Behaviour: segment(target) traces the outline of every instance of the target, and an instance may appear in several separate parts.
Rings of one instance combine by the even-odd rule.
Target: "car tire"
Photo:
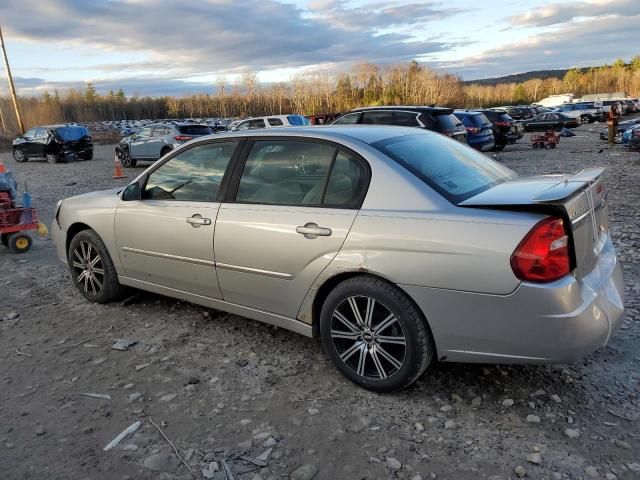
[[[580,122],[583,124],[587,124],[591,122],[591,117],[588,115],[581,115],[580,118]]]
[[[54,164],[58,163],[58,157],[56,154],[50,153],[46,153],[45,156],[46,162],[50,164]]]
[[[131,156],[128,148],[124,148],[120,151],[119,156],[121,165],[126,168],[135,168],[137,161],[131,157]]]
[[[160,153],[160,157],[162,157],[164,156],[171,151],[172,151],[172,148],[168,147],[163,147]]]
[[[31,248],[33,242],[30,236],[26,234],[22,233],[13,233],[8,236],[7,243],[8,248],[14,253],[20,254],[25,253]]]
[[[75,285],[83,296],[88,300],[95,303],[104,303],[118,298],[122,293],[123,288],[118,281],[117,274],[111,258],[104,243],[95,231],[88,229],[79,232],[71,240],[67,254],[69,268]]]
[[[614,137],[614,143],[617,144],[621,144],[623,141],[623,132],[619,132],[619,130]]]
[[[27,158],[22,149],[17,148],[13,150],[13,157],[15,161],[20,163],[23,162],[27,161]]]
[[[92,160],[93,158],[93,151],[91,151],[91,152],[83,156],[83,160]]]
[[[378,392],[396,391],[407,387],[419,378],[432,362],[435,352],[434,342],[428,326],[423,316],[407,295],[393,285],[372,276],[357,276],[342,282],[329,293],[322,307],[320,319],[320,332],[325,351],[335,366],[350,380],[361,387]]]

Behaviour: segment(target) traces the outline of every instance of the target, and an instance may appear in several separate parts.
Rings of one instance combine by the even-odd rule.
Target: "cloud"
[[[4,0],[0,6],[0,16],[12,39],[37,42],[61,42],[84,48],[98,57],[101,51],[137,53],[151,59],[145,67],[157,73],[170,69],[172,75],[243,72],[249,69],[257,71],[329,63],[340,63],[364,60],[375,62],[405,61],[449,49],[451,43],[435,39],[427,41],[413,39],[407,34],[381,34],[370,30],[382,24],[385,16],[391,23],[408,22],[413,18],[425,22],[447,13],[428,6],[416,3],[405,5],[406,12],[393,6],[391,2],[377,2],[368,7],[349,11],[358,24],[367,28],[352,29],[316,16],[294,5],[271,0],[202,0],[195,2],[168,2],[160,0],[112,0],[106,1],[64,0]],[[342,4],[325,0],[314,0],[316,5],[340,10]]]
[[[601,1],[579,2],[577,1],[551,4],[541,7],[535,9],[520,15],[513,16],[508,19],[509,23],[514,26],[530,26],[537,27],[555,25],[569,22],[575,19],[583,17],[590,18],[609,15],[630,16],[640,14],[640,1],[636,0],[599,0]]]
[[[478,56],[465,58],[461,61],[448,63],[446,67],[461,75],[465,79],[493,77],[542,69],[562,69],[571,67],[594,66],[610,63],[617,58],[630,58],[638,53],[638,42],[632,40],[638,38],[638,25],[640,25],[640,15],[632,16],[595,18],[575,23],[571,23],[551,32],[541,32],[522,41],[487,51]]]

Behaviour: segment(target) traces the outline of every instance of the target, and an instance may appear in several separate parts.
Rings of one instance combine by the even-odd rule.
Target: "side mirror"
[[[123,192],[121,197],[123,201],[130,201],[141,200],[141,192],[139,183],[136,182],[127,186]]]

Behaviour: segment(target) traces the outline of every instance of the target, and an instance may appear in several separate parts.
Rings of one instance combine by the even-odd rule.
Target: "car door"
[[[369,169],[361,158],[330,143],[301,139],[264,137],[256,139],[249,147],[245,162],[239,162],[234,173],[235,181],[231,183],[227,202],[223,203],[217,218],[215,242],[216,266],[223,297],[225,301],[292,318],[296,316],[303,299],[313,282],[339,251],[352,225],[368,183]]]
[[[166,145],[164,141],[164,137],[168,134],[168,127],[162,126],[156,126],[152,128],[151,135],[146,144],[145,149],[147,157],[151,158],[156,159],[160,158],[161,154],[162,147]]]
[[[194,145],[178,152],[153,170],[142,182],[140,200],[121,201],[116,210],[115,225],[115,234],[119,257],[123,266],[125,276],[145,283],[212,298],[220,298],[213,247],[214,233],[219,206],[218,195],[227,169],[240,142],[237,138]]]
[[[152,127],[144,127],[134,134],[131,138],[129,146],[130,150],[130,154],[132,158],[147,158],[147,142],[150,140],[152,132]]]
[[[21,138],[20,148],[22,149],[26,156],[34,156],[35,148],[34,144],[37,130],[35,127],[26,131],[25,134]]]

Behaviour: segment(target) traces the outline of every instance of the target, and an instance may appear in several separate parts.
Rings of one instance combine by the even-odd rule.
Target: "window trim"
[[[211,139],[188,145],[186,147],[177,149],[170,152],[168,156],[161,161],[154,163],[143,175],[138,181],[140,187],[141,197],[141,201],[157,201],[155,200],[142,198],[150,175],[160,168],[166,163],[177,156],[193,148],[210,144],[225,143],[235,140],[238,144],[230,159],[221,181],[215,201],[205,201],[191,200],[187,201],[181,200],[176,201],[182,203],[190,202],[197,203],[221,203],[226,196],[232,173],[238,160],[246,145],[246,139],[241,137],[228,137],[222,138]],[[163,201],[175,201],[177,200],[165,199]]]
[[[242,149],[242,151],[234,166],[223,203],[243,205],[261,205],[269,207],[281,207],[314,208],[348,210],[360,210],[368,192],[371,180],[371,167],[368,161],[359,154],[351,149],[333,141],[322,139],[306,137],[290,136],[273,136],[269,135],[259,136],[245,137],[246,142]],[[335,150],[324,184],[321,199],[323,201],[326,190],[338,153],[342,152],[351,156],[363,166],[365,173],[365,184],[354,207],[318,204],[282,204],[241,201],[236,200],[237,195],[242,174],[250,153],[254,144],[259,141],[295,141],[321,144],[329,146]]]

